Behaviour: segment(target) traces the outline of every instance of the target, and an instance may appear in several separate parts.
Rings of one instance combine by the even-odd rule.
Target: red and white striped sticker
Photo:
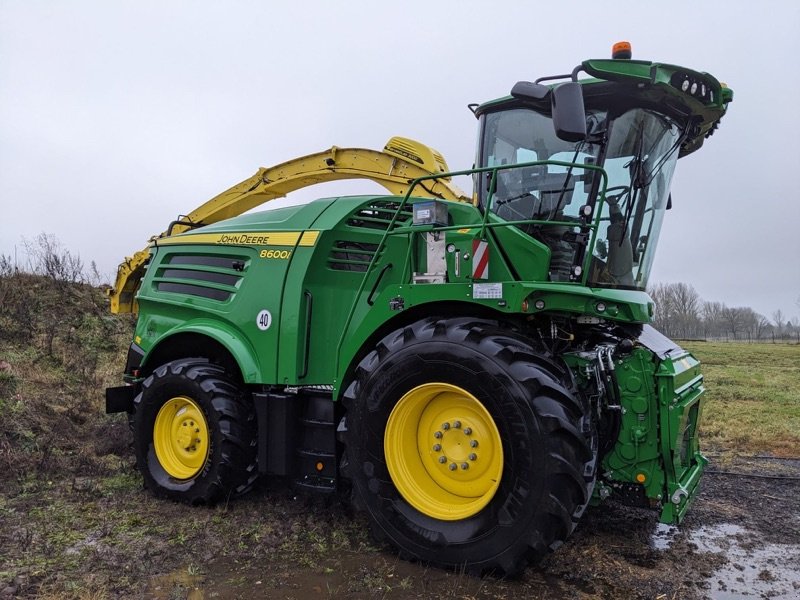
[[[489,258],[488,247],[488,243],[485,241],[474,239],[472,243],[472,279],[488,279],[489,275],[488,270]]]

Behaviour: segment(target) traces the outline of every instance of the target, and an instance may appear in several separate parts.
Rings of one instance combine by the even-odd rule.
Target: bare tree
[[[730,333],[734,339],[737,339],[737,335],[741,333],[745,325],[744,319],[745,315],[741,308],[733,307],[728,307],[723,305],[720,315],[721,321],[725,324],[726,332]]]
[[[655,311],[653,325],[667,336],[674,335],[671,327],[673,310],[671,297],[669,293],[669,284],[658,284],[649,290],[649,294],[653,299],[655,306]]]
[[[757,313],[754,313],[755,318],[754,323],[754,337],[757,339],[762,339],[766,335],[769,330],[771,326],[769,319]]]
[[[712,336],[721,335],[725,330],[722,314],[727,307],[721,302],[710,301],[703,303],[702,314],[705,330],[705,334]]]
[[[783,313],[780,309],[776,309],[772,314],[773,323],[775,327],[775,332],[780,335],[786,321]]]
[[[692,285],[680,282],[675,284],[670,284],[670,294],[672,299],[673,311],[672,318],[676,320],[676,324],[683,338],[688,338],[695,334],[699,324],[699,311],[701,303],[700,296]]]
[[[41,233],[32,241],[23,238],[23,242],[28,258],[30,268],[33,273],[46,276],[58,282],[76,283],[84,281],[84,265],[79,255],[74,255],[68,250],[63,248],[61,243],[53,234]]]

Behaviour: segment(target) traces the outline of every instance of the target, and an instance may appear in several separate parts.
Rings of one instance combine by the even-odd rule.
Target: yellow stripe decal
[[[241,232],[184,234],[155,240],[156,245],[199,244],[230,245],[261,246],[297,246],[299,241],[301,246],[314,246],[319,235],[318,231],[294,232],[283,232],[268,231],[264,232]]]
[[[316,243],[319,236],[319,231],[305,231],[302,235],[299,242],[299,246],[314,246]]]

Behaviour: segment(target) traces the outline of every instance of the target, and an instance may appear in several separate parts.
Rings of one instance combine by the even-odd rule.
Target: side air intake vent
[[[328,265],[330,269],[341,271],[362,272],[366,272],[371,261],[379,245],[377,244],[339,240],[335,243],[330,253],[328,260]]]
[[[232,299],[249,264],[248,257],[228,255],[174,254],[169,256],[160,264],[153,280],[156,291],[194,296],[222,302]]]
[[[365,228],[377,230],[386,230],[400,205],[398,201],[375,201],[369,205],[360,209],[352,214],[346,223],[350,226],[360,228]],[[412,217],[411,207],[408,204],[400,213],[395,224],[397,227]]]

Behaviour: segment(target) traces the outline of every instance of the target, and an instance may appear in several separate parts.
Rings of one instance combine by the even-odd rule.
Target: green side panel
[[[603,461],[603,471],[612,473],[612,480],[628,483],[643,483],[647,497],[657,501],[662,500],[665,481],[665,475],[662,466],[662,449],[659,443],[659,405],[655,383],[655,369],[654,356],[648,349],[636,348],[631,354],[617,361],[615,370],[622,409],[620,433],[616,445]]]
[[[239,347],[251,349],[256,358],[257,372],[242,367],[250,358],[233,353],[249,384],[274,376],[277,367],[275,349],[278,340],[281,292],[289,260],[262,260],[257,248],[204,245],[186,245],[166,246],[158,249],[151,261],[139,292],[140,314],[135,334],[139,344],[148,354],[159,343],[176,334],[193,331],[192,325],[202,319],[209,331],[215,328],[226,330],[241,341]],[[256,320],[263,310],[269,310],[269,328],[261,330]],[[212,277],[231,282],[230,285],[215,284],[208,281]],[[258,281],[274,281],[272,286],[259,286]],[[291,252],[293,247],[275,249]],[[235,263],[242,266],[240,271],[232,267]]]
[[[703,381],[699,363],[691,354],[684,352],[661,359],[645,348],[638,347],[629,355],[617,360],[615,372],[622,410],[620,432],[616,444],[603,460],[602,472],[609,474],[611,480],[627,484],[642,485],[646,496],[655,505],[661,505],[660,520],[665,523],[679,523],[697,494],[699,481],[707,461],[699,452],[697,432],[702,413]],[[578,363],[572,359],[573,367]]]
[[[661,442],[667,478],[667,494],[660,518],[663,523],[677,523],[682,519],[697,493],[697,487],[707,460],[699,451],[698,426],[701,418],[705,391],[699,361],[687,352],[673,356],[661,360],[656,374],[660,405],[662,438]]]
[[[297,254],[303,262],[313,249],[292,244],[244,245],[193,243],[192,235],[220,234],[237,232],[304,231],[334,200],[327,199],[302,206],[242,216],[181,235],[188,243],[165,245],[155,248],[138,296],[140,313],[134,338],[146,353],[145,361],[155,347],[171,336],[182,333],[202,333],[217,340],[229,349],[239,364],[247,383],[275,383],[277,379],[278,349],[280,345],[283,297],[288,269]]]
[[[516,227],[496,227],[491,231],[506,256],[510,257],[515,271],[519,279],[523,281],[546,281],[548,277],[548,270],[550,262],[551,251],[546,245],[536,240]]]
[[[320,232],[314,248],[298,249],[290,269],[284,300],[284,316],[279,357],[278,382],[288,384],[331,384],[335,378],[336,352],[347,317],[354,304],[360,309],[356,318],[363,318],[364,306],[369,314],[373,299],[386,287],[401,280],[409,249],[407,237],[390,237],[379,257],[374,256],[400,200],[394,197],[359,196],[340,198],[311,225],[311,229]],[[409,208],[397,223],[401,224],[412,215]],[[370,273],[366,271],[374,258],[376,263]],[[364,285],[357,302],[358,291],[363,281]]]

